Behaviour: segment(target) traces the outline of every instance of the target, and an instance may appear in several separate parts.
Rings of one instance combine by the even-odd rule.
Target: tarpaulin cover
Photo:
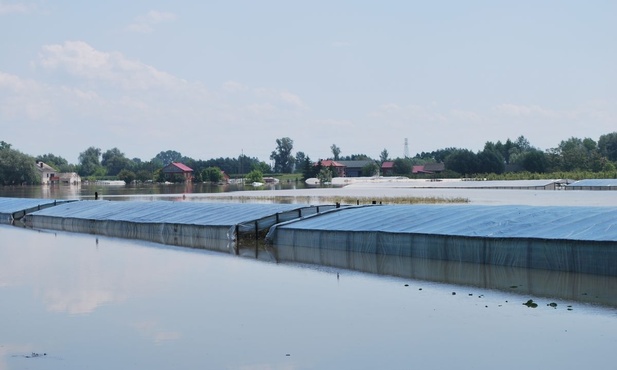
[[[67,202],[65,201],[57,201],[53,199],[20,198],[10,198],[0,197],[0,222],[6,223],[10,223],[16,215],[23,216],[26,212],[36,210],[53,205],[60,202]]]
[[[590,273],[605,275],[617,275],[617,210],[606,207],[537,207],[527,206],[423,205],[401,206],[367,206],[346,208],[299,220],[280,224],[271,228],[266,239],[277,245],[381,254],[542,269]]]
[[[452,205],[397,205],[388,206],[351,207],[279,226],[279,229],[301,229],[339,231],[347,231],[431,234],[479,237],[563,239],[572,240],[617,241],[617,209],[606,207],[560,207],[508,206]]]
[[[25,219],[27,224],[33,227],[99,234],[119,237],[154,241],[160,243],[204,248],[221,245],[220,240],[226,241],[222,249],[228,249],[232,246],[226,242],[235,242],[236,232],[252,232],[265,229],[276,223],[312,214],[335,206],[312,206],[293,204],[253,204],[231,203],[174,202],[163,201],[145,202],[121,201],[82,201],[61,205],[30,214]]]
[[[617,187],[617,179],[586,179],[584,180],[580,180],[567,185],[568,188],[587,187]]]

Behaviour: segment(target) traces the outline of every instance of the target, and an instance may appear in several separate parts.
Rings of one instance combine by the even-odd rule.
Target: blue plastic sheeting
[[[235,250],[238,234],[254,234],[275,224],[334,208],[334,205],[312,206],[293,204],[262,204],[170,202],[166,201],[140,202],[81,201],[55,207],[30,214],[24,218],[26,224],[32,227],[103,235],[152,241],[160,243],[229,251]]]
[[[394,255],[410,257],[505,266],[617,276],[617,210],[602,207],[466,206],[369,206],[348,208],[297,221],[292,221],[272,227],[266,237],[275,247],[284,246],[383,255]]]
[[[34,216],[39,216],[96,220],[105,220],[122,221],[138,223],[162,223],[213,226],[231,226],[260,219],[278,213],[301,209],[310,207],[296,204],[259,204],[180,202],[156,201],[152,202],[110,201],[80,201],[62,205],[36,212]]]
[[[27,212],[40,209],[51,206],[59,202],[67,202],[65,201],[58,201],[51,199],[21,198],[0,198],[0,222],[6,223],[10,223],[17,215],[22,216]]]
[[[471,180],[448,180],[440,181],[427,180],[423,181],[412,181],[408,183],[404,182],[403,183],[405,187],[418,187],[441,188],[495,188],[514,189],[535,188],[533,189],[545,188],[559,182],[561,180],[489,180],[485,181]]]
[[[281,229],[297,229],[360,232],[372,232],[428,234],[476,237],[509,238],[527,238],[602,241],[617,241],[617,209],[602,207],[544,207],[522,206],[432,205],[418,205],[408,206],[389,206],[352,207],[277,226]]]
[[[580,180],[567,185],[568,188],[587,187],[617,187],[617,179],[586,179],[584,180]]]

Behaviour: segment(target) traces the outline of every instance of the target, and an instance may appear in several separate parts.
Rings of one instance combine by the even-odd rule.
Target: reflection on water
[[[604,305],[617,308],[617,277],[573,273],[565,272],[468,263],[452,261],[434,260],[388,255],[360,253],[327,249],[298,247],[281,245],[277,245],[272,248],[278,262],[304,263],[352,270],[380,275],[387,275],[405,278],[499,290],[516,294],[548,297]]]
[[[557,368],[562,369],[611,368],[617,358],[617,310],[610,299],[604,308],[577,300],[574,290],[553,294],[570,284],[601,297],[614,294],[603,280],[591,281],[584,277],[569,278],[562,275],[528,276],[514,270],[480,270],[467,266],[354,255],[315,255],[301,250],[257,251],[261,260],[254,260],[249,247],[240,252],[250,258],[239,258],[229,254],[92,235],[41,231],[0,225],[0,369],[168,369],[172,368],[253,369],[434,369],[463,368],[486,369]],[[499,284],[519,284],[517,295]],[[530,309],[522,304],[530,298],[539,305]],[[326,267],[310,265],[318,256]],[[387,274],[398,277],[382,277],[355,271]],[[279,263],[263,262],[269,258],[278,258]],[[32,352],[46,356],[31,357]]]

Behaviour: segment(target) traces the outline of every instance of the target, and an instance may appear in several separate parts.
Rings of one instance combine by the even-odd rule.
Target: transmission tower
[[[406,137],[404,140],[404,158],[409,158],[410,154],[409,153],[409,149],[408,140]]]

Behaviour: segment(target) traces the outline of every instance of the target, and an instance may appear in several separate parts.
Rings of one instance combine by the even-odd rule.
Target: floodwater
[[[35,230],[0,224],[0,370],[29,369],[335,369],[511,369],[532,368],[563,369],[615,369],[617,357],[617,277],[605,277],[359,255],[315,255],[305,250],[260,251],[257,260],[251,252],[239,257],[230,254],[93,235]],[[89,197],[90,188],[85,193],[56,199]],[[120,192],[108,197],[143,197]]]

